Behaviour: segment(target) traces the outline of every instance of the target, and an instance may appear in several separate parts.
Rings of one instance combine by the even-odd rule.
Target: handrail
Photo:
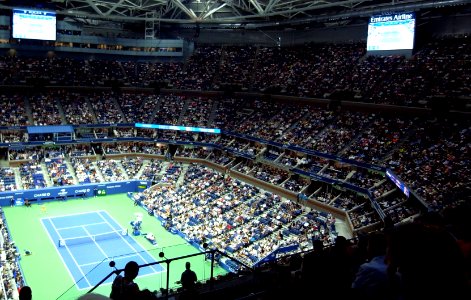
[[[252,272],[255,270],[253,268],[236,259],[229,256],[225,253],[217,249],[213,249],[205,251],[186,255],[173,258],[166,259],[161,261],[157,261],[140,265],[139,264],[139,268],[141,268],[163,263],[167,264],[167,278],[166,287],[165,291],[168,296],[169,286],[170,263],[173,261],[179,260],[196,256],[202,255],[211,254],[211,265],[210,284],[210,288],[214,287],[213,286],[214,278],[213,276],[214,264],[215,259],[214,258],[216,253],[235,261],[244,267]],[[119,275],[125,269],[117,269],[111,272],[91,289],[86,293],[91,293],[109,278],[114,274]],[[159,256],[164,258],[164,253],[160,251]]]

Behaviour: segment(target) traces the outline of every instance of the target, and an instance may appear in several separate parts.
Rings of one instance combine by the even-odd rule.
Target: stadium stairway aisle
[[[177,188],[178,187],[181,186],[184,182],[184,178],[186,173],[188,169],[188,165],[184,164],[186,165],[183,165],[181,174],[180,175],[176,183]]]
[[[15,180],[17,187],[19,190],[23,189],[23,186],[20,173],[19,168],[15,167],[17,168],[13,168],[13,169],[15,176]]]
[[[9,166],[9,161],[4,159],[1,159],[0,162],[0,167],[4,168],[8,168]]]
[[[61,103],[58,99],[55,99],[56,106],[59,112],[60,117],[63,123],[63,124],[67,124],[67,121],[66,116],[64,112],[64,110]]]
[[[339,193],[338,195],[333,198],[332,199],[331,201],[326,204],[333,205],[332,203],[333,203],[343,194]]]
[[[72,165],[69,159],[70,158],[64,158],[64,161],[68,169],[68,170],[72,176],[74,180],[74,184],[79,184],[79,181],[76,175],[75,170]]]
[[[150,161],[148,160],[143,160],[142,166],[141,166],[140,170],[136,173],[135,178],[138,179],[140,178],[145,169],[146,169],[147,165],[149,165]]]
[[[344,156],[344,155],[346,152],[358,139],[362,137],[363,133],[364,132],[360,132],[350,140],[336,155],[340,156]]]
[[[185,115],[187,110],[188,110],[189,104],[191,100],[189,97],[188,99],[186,99],[179,116],[178,119],[177,124],[182,124],[182,120]]]
[[[89,98],[90,97],[85,97],[85,102],[87,107],[88,105],[88,111],[92,112],[92,119],[95,124],[99,123],[97,118],[96,115],[95,110],[94,110]]]
[[[217,111],[218,105],[219,107],[219,102],[217,101],[216,100],[212,106],[208,121],[208,125],[209,127],[213,127],[213,124],[216,117]]]
[[[161,100],[159,96],[156,106],[153,109],[149,117],[149,122],[152,124],[156,115],[157,115],[160,110],[160,106],[162,101]],[[144,104],[143,106],[144,108],[146,104]],[[151,100],[146,100],[149,101]]]
[[[121,160],[115,160],[118,168],[119,168],[122,173],[127,178],[125,179],[130,179],[128,174],[125,169],[121,163]]]
[[[117,61],[117,63],[122,73],[123,78],[126,78],[127,74],[126,75],[126,71],[125,69],[120,61]]]
[[[300,122],[305,120],[309,118],[310,118],[310,112],[306,112],[304,115],[295,122],[292,123],[291,126],[286,129],[284,134],[288,134],[289,133],[295,128],[297,128]]]
[[[387,181],[388,180],[384,179],[374,184],[371,188],[372,189],[377,187],[381,185]]]
[[[349,181],[349,180],[356,172],[357,171],[353,170],[351,171],[350,171],[347,175],[345,179],[345,181]]]
[[[122,122],[127,122],[127,120],[125,114],[124,114],[120,105],[117,99],[117,95],[116,97],[112,97],[111,100],[112,102],[115,106],[119,113],[121,117],[122,118],[120,118]]]
[[[26,114],[28,118],[29,123],[33,125],[35,125],[34,119],[33,117],[32,108],[28,98],[26,96],[24,100],[25,102],[25,108]]]
[[[49,176],[49,172],[44,162],[43,162],[40,164],[44,179],[47,187],[53,186],[53,183],[51,177]]]
[[[169,167],[170,163],[168,162],[162,162],[161,167],[161,169],[159,173],[158,172],[158,177],[160,181],[162,177],[166,174],[167,170]]]
[[[100,168],[98,167],[97,162],[99,159],[100,161],[101,157],[100,155],[97,155],[97,161],[94,161],[92,163],[94,167],[97,172],[96,173],[98,177],[100,182],[104,182],[105,181],[102,173]]]

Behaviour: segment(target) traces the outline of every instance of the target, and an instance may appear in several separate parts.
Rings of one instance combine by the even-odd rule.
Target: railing
[[[145,263],[140,265],[138,277],[134,280],[139,286],[141,290],[145,289],[149,290],[159,297],[165,297],[177,292],[181,289],[180,280],[181,273],[185,270],[185,264],[187,261],[191,262],[191,268],[197,275],[198,285],[211,289],[217,278],[224,276],[229,273],[236,273],[241,270],[248,272],[253,272],[252,268],[216,249],[200,252],[195,248],[187,243],[163,248],[157,248],[149,252],[153,257],[157,256],[162,259],[153,262]],[[104,260],[95,266],[83,277],[59,296],[55,300],[67,300],[76,299],[80,296],[89,293],[97,293],[105,296],[109,296],[111,289],[111,284],[115,277],[123,272],[125,265],[128,261],[125,256],[110,258]],[[80,288],[86,281],[94,286],[87,288]],[[104,277],[97,276],[103,276],[105,268],[109,268],[110,272]],[[182,255],[182,253],[189,253],[191,251],[194,253]]]

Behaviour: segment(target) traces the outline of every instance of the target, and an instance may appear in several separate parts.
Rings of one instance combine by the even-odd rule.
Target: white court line
[[[138,255],[135,253],[128,253],[130,254],[125,254],[112,257],[115,260],[119,259],[133,257]]]
[[[58,247],[56,247],[56,243],[53,240],[47,228],[42,220],[49,220],[49,222],[60,238],[60,235],[55,228],[54,224],[53,223],[50,219],[51,218],[42,218],[41,221],[46,232],[60,258],[68,272],[73,281],[76,286],[77,284],[81,279],[79,279],[79,281],[76,281],[70,270],[67,266],[67,265],[58,249]],[[90,288],[91,284],[90,283],[81,270],[78,266],[77,262],[72,254],[71,254],[69,249],[67,247],[67,250],[71,256],[73,260],[79,269],[82,274],[84,279],[88,282]]]
[[[89,231],[87,230],[85,226],[83,226],[83,228],[87,234],[91,239],[94,243],[99,249],[104,256],[104,258],[108,258],[108,257],[101,247],[99,245],[93,238]]]
[[[115,259],[119,259],[124,258],[137,256],[136,255],[135,253],[129,253],[131,254],[127,254],[111,257],[111,258]],[[79,265],[82,266],[97,265],[103,263],[105,260],[101,261],[95,262]],[[110,257],[107,257],[107,260],[109,260],[110,260]]]
[[[99,210],[101,211],[92,211],[77,213],[71,214],[67,214],[55,216],[52,217],[54,218],[66,217],[70,216],[81,215],[95,213],[101,212],[104,210]],[[51,218],[49,217],[44,217],[47,218]]]
[[[136,253],[132,253],[130,254],[117,256],[112,258],[115,261],[119,259],[124,259],[137,256],[137,254]],[[103,260],[103,261],[94,262],[85,264],[79,265],[79,267],[86,267],[91,265],[96,266],[105,262],[107,260]],[[165,269],[162,265],[161,266],[163,270],[160,272],[156,272],[143,275],[139,275],[139,278],[141,278],[155,275],[156,274],[163,272]],[[104,282],[106,283],[102,283],[102,286],[111,284],[113,282],[107,282],[109,283]],[[76,287],[80,290],[89,289],[89,287],[81,288]],[[109,256],[108,259],[109,261]]]
[[[152,262],[148,262],[139,252],[141,251],[137,251],[137,249],[129,243],[126,239],[121,236],[121,239],[123,239],[125,243],[129,245],[132,249],[134,249],[137,255],[138,256],[146,263],[150,263]],[[113,220],[119,227],[119,222],[116,221],[112,216],[107,213],[106,213],[111,220]],[[153,266],[149,266],[154,270],[154,273],[161,273],[161,270],[160,272],[156,270],[155,270]],[[99,214],[104,220],[106,223],[107,221],[101,214],[102,210]],[[147,254],[152,257],[148,252],[147,250],[146,252]],[[114,226],[110,226],[113,228],[114,230]],[[112,225],[111,223],[110,225]]]
[[[78,268],[79,268],[80,272],[88,283],[90,287],[91,286],[92,286],[88,279],[81,269],[77,266],[79,265],[74,256],[71,252],[68,246],[66,244],[65,247],[69,253],[72,258],[72,259]],[[53,223],[51,222],[52,225],[54,229],[58,235],[61,240],[62,238],[59,233],[56,229]]]
[[[82,225],[73,226],[57,228],[57,230],[64,230],[76,228],[87,226],[92,225],[90,226],[104,224],[109,224],[106,222],[96,222],[98,223],[93,223]]]
[[[163,271],[159,272],[156,272],[143,275],[138,275],[138,278],[142,278],[151,276],[155,276],[155,275],[164,271],[166,269],[162,266]],[[99,286],[107,286],[112,284],[114,282],[112,281],[108,282],[104,282]],[[91,287],[79,288],[77,285],[77,289],[81,291],[82,290],[87,290]],[[137,255],[132,255],[128,257],[131,257],[135,256]],[[127,257],[123,255],[122,257]],[[121,258],[121,257],[122,256],[118,257]]]
[[[155,273],[151,273],[143,275],[138,275],[138,279],[143,278],[151,276],[155,276],[155,274],[159,274],[154,272]],[[100,286],[100,287],[103,286],[108,286],[112,284],[114,282],[112,281],[108,282],[103,282]],[[77,288],[79,291],[86,290],[90,289],[90,287],[80,288],[77,285]]]
[[[116,260],[124,258],[128,258],[138,256],[138,253],[146,251],[145,252],[150,255],[147,250],[143,249],[145,250],[141,251],[124,255],[115,256],[114,255],[113,260],[117,261]],[[149,274],[143,275],[139,275],[140,277],[143,276],[142,277],[155,274],[161,273],[165,271],[166,271],[165,267],[164,265],[159,263],[158,265],[162,268],[162,270],[157,272],[155,270],[153,266],[148,266],[151,267],[154,271],[154,272]],[[146,262],[147,264],[147,261]]]
[[[80,267],[84,267],[92,265],[96,265],[95,266],[104,262],[108,260],[108,257],[107,260],[98,261],[84,264],[79,265]]]

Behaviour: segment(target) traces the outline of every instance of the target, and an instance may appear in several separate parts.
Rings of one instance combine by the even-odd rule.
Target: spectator
[[[154,245],[156,245],[157,244],[156,239],[153,233],[151,232],[150,232],[146,234],[145,237],[146,239]]]
[[[118,275],[113,282],[112,286],[112,290],[110,296],[110,298],[115,300],[134,299],[138,298],[139,290],[139,286],[133,281],[137,276],[139,272],[139,265],[135,261],[131,261],[126,264],[124,271],[124,276]]]
[[[139,272],[139,265],[134,261],[129,261],[126,265],[124,271],[124,276],[118,275],[113,282],[111,291],[110,298],[114,300],[136,300],[134,299],[145,300],[156,299],[156,296],[151,292],[148,289],[140,290],[138,284],[133,281],[137,276]]]
[[[352,265],[353,261],[351,251],[351,243],[343,236],[338,235],[333,246],[333,247],[329,249],[327,256],[326,262],[329,267],[324,274],[329,280],[326,283],[326,290],[336,290],[337,295],[347,295],[349,294],[353,276],[352,271]]]
[[[181,274],[181,278],[180,282],[182,285],[183,290],[189,292],[193,292],[195,289],[197,278],[196,274],[192,269],[191,271],[191,266],[190,262],[186,262],[185,267],[185,271]]]
[[[469,294],[469,288],[467,286],[464,257],[455,238],[440,225],[429,223],[420,223],[416,222],[399,226],[392,234],[388,253],[389,271],[400,274],[397,284],[401,294],[401,299],[407,300],[412,299],[460,299],[460,295]]]
[[[361,298],[366,300],[371,299],[379,299],[390,300],[395,299],[388,275],[388,266],[385,259],[386,249],[386,238],[383,233],[375,232],[370,234],[368,238],[367,251],[368,261],[361,264],[358,271],[355,276],[352,284],[352,288]]]
[[[31,300],[32,298],[32,291],[30,287],[28,286],[24,286],[20,289],[19,294],[19,300]]]
[[[329,267],[326,263],[326,253],[324,250],[324,246],[322,240],[314,240],[313,243],[313,251],[309,252],[304,256],[303,260],[303,264],[301,269],[303,281],[308,285],[312,282],[319,283],[319,286],[323,286],[327,282],[323,282],[331,279],[325,277],[323,273],[319,271]]]

